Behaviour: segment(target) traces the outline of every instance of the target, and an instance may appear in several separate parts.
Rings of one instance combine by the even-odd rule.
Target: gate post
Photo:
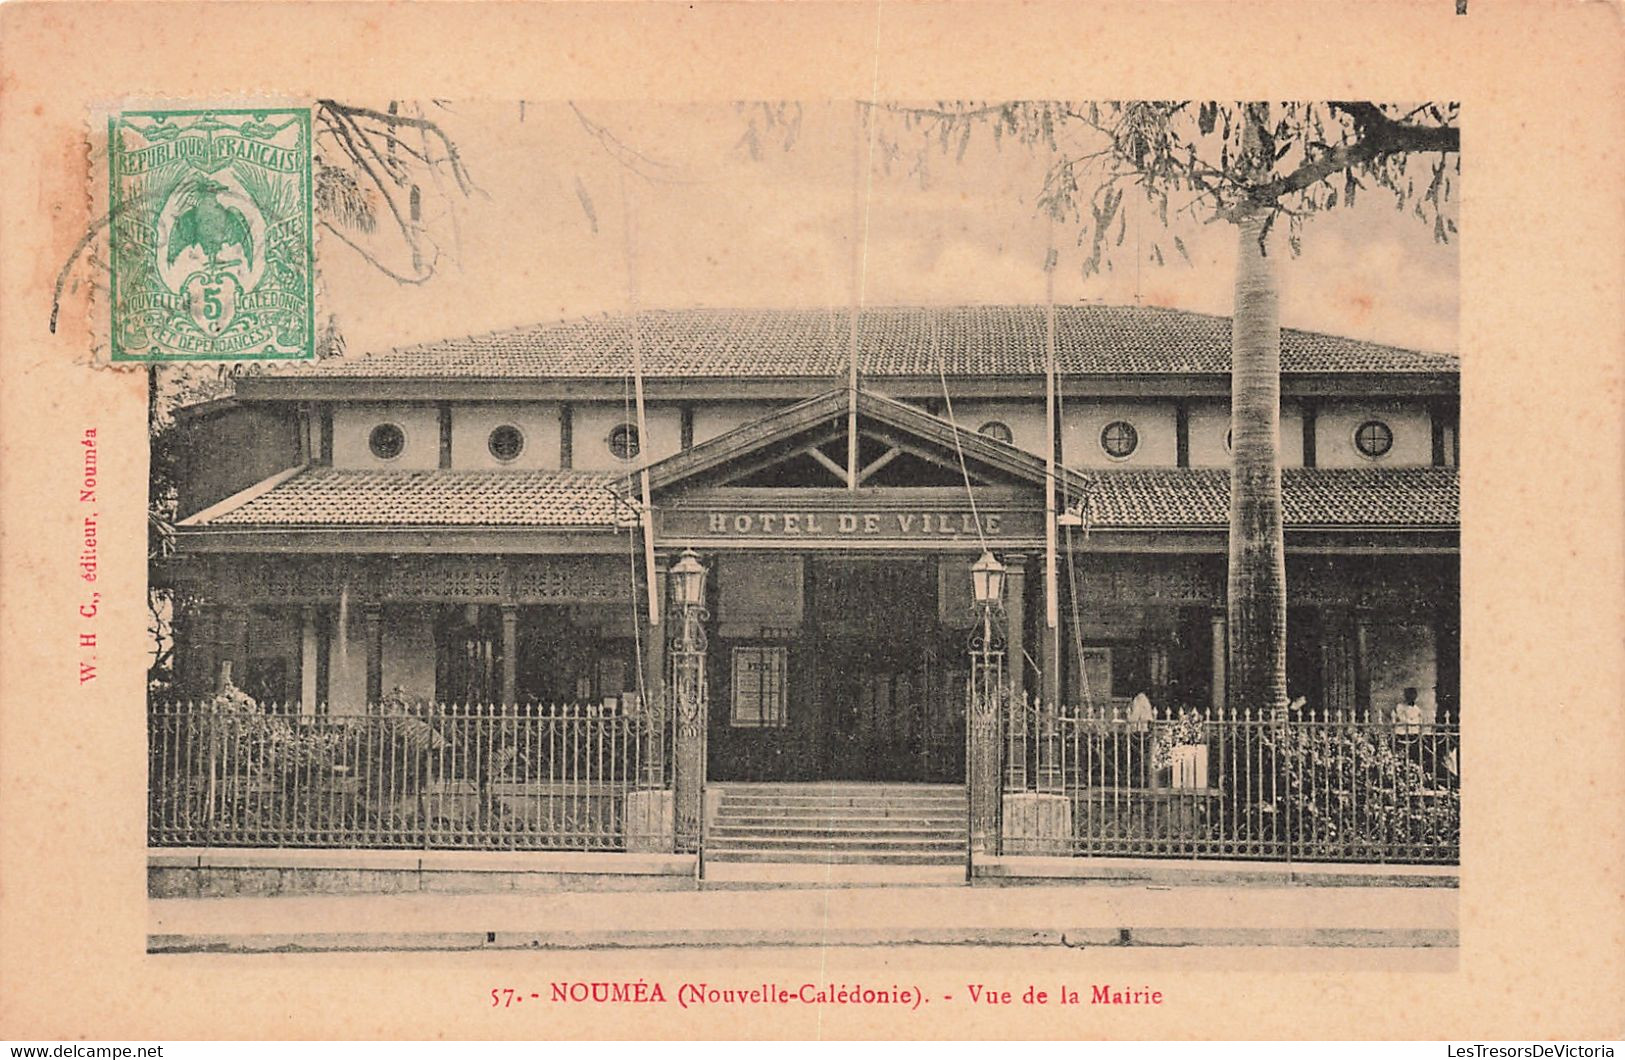
[[[967,768],[971,850],[973,854],[992,855],[999,854],[1001,804],[1003,781],[1003,754],[1002,723],[1009,697],[1005,671],[1005,645],[1003,625],[993,620],[1000,605],[1006,570],[989,551],[972,566],[974,597],[979,614],[969,646],[971,673],[967,699]]]
[[[675,806],[675,846],[678,852],[699,852],[703,826],[708,704],[706,669],[707,642],[705,628],[708,613],[704,605],[707,569],[699,562],[697,553],[688,548],[668,573],[678,624],[672,639],[670,694],[674,703],[673,778],[673,798]]]
[[[656,615],[646,610],[639,618],[642,646],[640,658],[639,689],[629,720],[628,737],[631,745],[632,761],[626,781],[624,820],[625,845],[628,852],[672,853],[675,848],[674,795],[667,783],[670,777],[666,736],[669,700],[666,693],[665,672],[668,650],[663,632],[673,623],[661,623]],[[662,559],[655,569],[657,599],[664,601],[668,585],[665,564]]]
[[[970,845],[973,853],[986,856],[999,854],[999,823],[1002,793],[1001,774],[1001,727],[1006,693],[1000,687],[984,688],[974,678],[967,690],[968,774],[970,821]]]

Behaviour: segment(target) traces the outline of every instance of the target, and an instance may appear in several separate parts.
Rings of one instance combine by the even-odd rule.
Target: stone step
[[[965,784],[946,784],[870,781],[816,781],[802,782],[716,781],[709,784],[713,788],[730,791],[760,791],[783,792],[808,791],[864,791],[888,793],[905,792],[965,792]]]
[[[838,828],[844,830],[946,830],[962,833],[967,829],[963,815],[936,817],[913,815],[855,817],[839,815],[801,814],[757,814],[745,815],[722,813],[715,818],[715,824],[719,827],[766,829]]]
[[[707,836],[707,849],[794,850],[826,850],[856,853],[894,850],[943,851],[963,851],[964,843],[954,837],[864,837],[860,838],[808,836],[741,836],[715,837]]]
[[[743,801],[724,799],[719,806],[720,812],[744,815],[784,815],[874,817],[917,816],[935,818],[963,817],[965,813],[965,804],[911,803],[857,804],[781,801]]]
[[[952,871],[963,864],[967,846],[966,797],[963,785],[925,785],[820,782],[814,783],[761,783],[713,785],[719,796],[706,840],[707,860],[752,864],[795,863],[815,872],[817,866],[932,866],[934,871]]]
[[[965,861],[964,851],[930,852],[899,850],[872,850],[856,851],[837,849],[813,850],[766,850],[707,847],[706,857],[709,862],[815,864],[838,865],[913,865],[962,866]]]
[[[712,827],[707,835],[719,840],[773,838],[818,838],[830,841],[857,844],[890,839],[928,839],[951,843],[960,841],[966,831],[962,828],[922,826],[878,828],[815,824],[784,827],[780,826],[743,826],[724,821]]]
[[[741,793],[726,792],[720,797],[723,805],[866,806],[874,807],[897,806],[917,806],[940,807],[964,806],[966,802],[963,792],[952,795],[840,795]]]

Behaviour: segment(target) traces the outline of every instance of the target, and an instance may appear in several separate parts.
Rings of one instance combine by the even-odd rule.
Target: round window
[[[524,435],[517,427],[510,425],[502,425],[493,429],[488,438],[488,448],[493,457],[500,461],[508,462],[517,458],[523,450],[525,442]]]
[[[1391,450],[1393,443],[1392,431],[1386,423],[1376,420],[1363,422],[1355,431],[1355,444],[1360,453],[1366,457],[1377,458],[1384,456]]]
[[[999,421],[990,421],[981,425],[978,429],[978,433],[1007,444],[1013,442],[1013,434],[1009,426]]]
[[[384,423],[373,428],[369,436],[369,447],[374,456],[382,460],[392,460],[399,456],[404,449],[406,439],[403,429],[396,424]]]
[[[608,445],[611,452],[618,460],[631,460],[639,454],[640,446],[637,428],[631,424],[621,424],[612,430],[608,438]]]
[[[1119,460],[1131,455],[1137,448],[1138,438],[1136,429],[1126,421],[1115,421],[1106,425],[1101,434],[1101,446],[1108,455]]]

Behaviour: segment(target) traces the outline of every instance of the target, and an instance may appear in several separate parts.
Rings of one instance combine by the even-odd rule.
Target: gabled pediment
[[[838,489],[850,486],[895,489],[973,486],[1042,488],[1045,480],[1045,461],[1018,448],[981,435],[911,405],[860,390],[855,398],[858,441],[856,483],[849,483],[848,444],[852,406],[847,389],[839,389],[774,412],[649,466],[651,491],[660,495],[705,488]]]

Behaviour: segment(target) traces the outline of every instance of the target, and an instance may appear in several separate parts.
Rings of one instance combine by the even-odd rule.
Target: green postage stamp
[[[314,353],[314,283],[311,126],[309,109],[125,110],[108,115],[111,336],[112,361],[175,361],[309,359]]]

